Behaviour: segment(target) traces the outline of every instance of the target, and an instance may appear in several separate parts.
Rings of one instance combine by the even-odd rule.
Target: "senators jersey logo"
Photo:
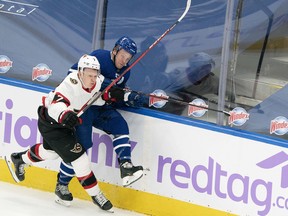
[[[79,83],[78,82],[76,79],[70,78],[70,82],[75,85]]]
[[[76,143],[73,148],[74,149],[69,150],[72,152],[76,153],[80,153],[82,150],[82,146],[78,143]]]

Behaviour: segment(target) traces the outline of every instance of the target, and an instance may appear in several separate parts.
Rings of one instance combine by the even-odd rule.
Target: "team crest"
[[[9,71],[9,70],[12,66],[13,61],[11,61],[8,57],[4,55],[0,55],[0,73],[5,73]]]
[[[208,106],[205,102],[205,101],[199,98],[194,99],[192,102],[189,103],[188,112],[188,116],[193,115],[191,116],[198,117],[202,117],[208,110],[207,111]],[[193,106],[194,105],[196,106]]]
[[[77,142],[74,146],[74,148],[70,150],[71,152],[76,153],[80,153],[82,150],[82,146],[78,143]]]
[[[36,80],[40,82],[45,82],[51,75],[52,77],[52,71],[46,64],[42,63],[38,64],[37,66],[33,67],[32,74],[32,81]]]
[[[162,90],[160,89],[155,90],[153,93],[151,93],[152,96],[149,97],[149,107],[154,106],[152,107],[158,108],[162,108],[166,104],[168,100],[166,100],[167,97],[167,99],[169,98],[167,94]],[[156,96],[158,97],[153,97],[154,94]]]
[[[76,85],[77,83],[78,85],[78,81],[76,79],[70,78],[70,81],[71,83]]]
[[[228,123],[236,126],[241,126],[248,120],[250,115],[244,108],[240,107],[237,107],[235,108],[231,111],[229,112],[230,116],[229,115]]]

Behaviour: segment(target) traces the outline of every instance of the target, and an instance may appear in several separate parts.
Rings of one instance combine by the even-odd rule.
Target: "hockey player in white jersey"
[[[60,84],[55,90],[50,92],[47,97],[43,97],[43,105],[39,106],[38,111],[38,127],[43,139],[43,144],[36,144],[26,151],[11,154],[11,158],[12,163],[7,162],[12,175],[17,183],[25,179],[25,165],[29,165],[49,159],[53,160],[61,157],[63,161],[72,165],[77,178],[84,189],[91,197],[94,203],[104,210],[112,212],[113,206],[100,190],[96,177],[90,168],[90,162],[85,149],[78,141],[75,131],[75,126],[81,124],[81,118],[77,117],[77,112],[81,109],[92,96],[100,90],[104,78],[100,73],[100,65],[96,57],[88,55],[84,55],[79,59],[78,66],[78,72],[69,74]],[[100,98],[96,101],[97,105],[106,103]],[[109,95],[113,98],[113,92]]]
[[[117,95],[119,99],[111,101],[102,106],[97,105],[93,105],[86,111],[81,116],[83,123],[75,127],[78,138],[83,146],[87,150],[92,147],[92,128],[94,127],[103,131],[110,135],[111,135],[113,147],[117,156],[120,168],[120,176],[122,180],[122,185],[126,187],[139,180],[143,175],[143,166],[135,166],[132,162],[132,150],[130,142],[130,135],[128,124],[123,116],[117,109],[125,106],[134,107],[141,107],[144,103],[148,104],[148,98],[133,92],[125,92],[121,89],[127,88],[126,83],[130,76],[130,69],[114,87],[116,88],[110,91],[116,90],[110,93],[114,93],[113,97]],[[97,57],[101,65],[101,73],[105,78],[101,88],[103,89],[113,81],[118,76],[124,72],[130,66],[129,63],[137,52],[137,47],[135,42],[131,38],[124,36],[117,40],[112,50],[97,49],[90,53],[90,55]],[[59,204],[72,205],[68,202],[73,200],[73,196],[68,187],[69,183],[75,175],[73,168],[71,165],[62,161],[60,165],[60,169],[57,178],[56,189],[55,187],[56,200]],[[69,71],[71,72],[78,68],[76,62]],[[104,93],[103,98],[106,98]],[[126,96],[123,98],[123,93]]]

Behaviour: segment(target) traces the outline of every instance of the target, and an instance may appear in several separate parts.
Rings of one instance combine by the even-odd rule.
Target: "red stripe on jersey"
[[[89,175],[81,177],[77,177],[79,181],[84,189],[89,189],[97,185],[98,182],[97,181],[95,176],[92,171],[91,171]]]
[[[94,175],[92,171],[87,175],[82,177],[77,177],[79,181],[85,181],[85,180],[90,178]]]
[[[29,150],[27,155],[29,159],[33,162],[38,162],[44,160],[40,157],[39,152],[39,148],[41,144],[39,143],[35,145],[31,148]],[[31,155],[31,151],[32,151],[33,155]]]
[[[89,189],[97,185],[97,181],[95,181],[95,182],[89,185],[83,185],[84,190],[85,189]]]

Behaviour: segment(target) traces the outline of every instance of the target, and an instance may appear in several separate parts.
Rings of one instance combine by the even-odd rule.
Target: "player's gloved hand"
[[[130,106],[138,108],[143,106],[144,105],[149,103],[149,97],[143,94],[139,94],[135,92],[126,92],[125,95],[124,100],[128,106]]]
[[[78,117],[76,113],[70,110],[65,110],[67,111],[63,111],[59,117],[59,121],[58,122],[64,126],[71,128],[75,127],[77,125],[82,124],[82,119]]]
[[[103,100],[104,100],[109,103],[114,102],[120,102],[124,100],[124,93],[125,93],[123,89],[115,87],[113,87],[111,88],[102,95]]]

